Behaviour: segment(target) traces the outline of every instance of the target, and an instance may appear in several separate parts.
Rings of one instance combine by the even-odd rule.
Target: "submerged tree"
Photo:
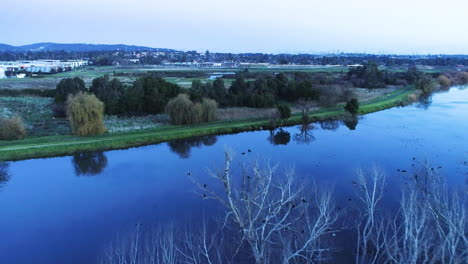
[[[214,170],[209,173],[222,187],[221,191],[210,189],[191,176],[189,176],[198,187],[200,192],[204,198],[213,199],[221,203],[227,209],[224,225],[230,224],[236,226],[241,234],[241,240],[237,241],[240,249],[244,243],[255,263],[279,263],[312,262],[320,260],[329,249],[323,239],[325,235],[331,233],[338,216],[334,209],[334,204],[331,198],[331,191],[327,191],[322,187],[320,191],[312,186],[305,191],[304,185],[296,181],[294,172],[290,170],[281,175],[277,173],[278,165],[267,164],[263,167],[258,162],[254,162],[252,166],[244,167],[240,179],[236,179],[232,171],[233,152],[228,150],[225,154],[225,164],[223,168]]]

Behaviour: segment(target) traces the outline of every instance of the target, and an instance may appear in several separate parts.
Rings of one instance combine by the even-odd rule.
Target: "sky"
[[[0,37],[0,43],[22,45],[40,42],[112,44],[140,45],[158,48],[171,48],[185,51],[190,50],[219,52],[306,53],[351,52],[409,54],[468,54],[468,0],[272,0],[98,0],[0,0],[0,28],[4,29]]]

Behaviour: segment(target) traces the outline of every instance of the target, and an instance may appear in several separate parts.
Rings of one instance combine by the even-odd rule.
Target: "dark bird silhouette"
[[[406,173],[407,171],[406,170],[402,170],[401,172]]]
[[[243,152],[240,154],[244,155],[247,153]]]
[[[248,152],[251,152],[250,148],[249,150],[248,148]]]
[[[188,172],[187,175],[190,176],[191,174],[191,172]]]
[[[302,197],[302,202],[304,203],[308,202],[303,198]]]
[[[352,201],[352,199],[350,198],[348,198],[348,201]]]
[[[204,183],[203,188],[206,188],[207,186],[207,184],[205,184]]]

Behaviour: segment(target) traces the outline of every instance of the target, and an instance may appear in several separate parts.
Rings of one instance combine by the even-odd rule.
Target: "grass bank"
[[[150,130],[115,134],[107,134],[99,136],[89,137],[59,136],[33,137],[18,141],[0,141],[0,160],[8,161],[69,155],[79,152],[86,151],[101,151],[128,148],[158,143],[176,139],[189,138],[189,137],[222,134],[226,134],[272,128],[271,121],[263,119],[252,119],[250,120],[222,121],[190,126],[162,126]],[[401,105],[406,104],[408,100],[408,95],[412,93],[415,89],[407,88],[398,90],[375,99],[360,103],[360,114],[366,114]],[[310,122],[340,118],[344,113],[343,104],[336,107],[318,110],[310,113]],[[283,126],[301,124],[301,116],[297,114],[282,123]]]

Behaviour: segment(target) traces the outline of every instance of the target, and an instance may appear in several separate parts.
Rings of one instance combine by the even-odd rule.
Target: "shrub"
[[[192,102],[187,94],[179,94],[178,96],[170,100],[166,106],[165,111],[170,116],[172,124],[181,125],[188,125],[215,120],[216,114],[217,105],[216,101],[204,98],[202,99],[202,103],[196,103]]]
[[[24,124],[21,118],[19,117],[6,118],[0,117],[0,140],[16,140],[25,138],[27,134]]]
[[[359,109],[359,103],[357,99],[351,99],[346,105],[344,108],[345,110],[354,115],[358,113]]]
[[[74,135],[81,136],[88,136],[102,134],[106,131],[104,124],[104,105],[94,94],[79,93],[75,95],[70,95],[67,102],[67,115],[70,121],[70,124]]]
[[[184,125],[192,123],[192,115],[195,113],[192,113],[193,103],[186,94],[180,94],[174,98],[169,101],[165,108],[166,113],[170,116],[172,123],[178,125]]]
[[[416,88],[421,90],[426,93],[431,93],[434,88],[434,83],[432,78],[428,75],[425,74],[416,80],[415,85]]]
[[[202,121],[206,122],[210,122],[216,120],[216,113],[218,106],[217,102],[216,101],[211,99],[203,98],[201,106],[202,108]]]
[[[289,106],[284,104],[279,104],[281,105],[278,105],[277,109],[281,119],[288,119],[291,115],[291,110]]]
[[[439,75],[437,79],[438,82],[441,86],[445,87],[449,87],[451,83],[451,81],[447,76],[443,75]]]
[[[462,72],[458,75],[460,76],[460,81],[464,84],[468,84],[468,72]]]
[[[55,102],[58,103],[64,103],[67,99],[69,95],[72,95],[77,93],[86,91],[85,83],[84,82],[81,78],[76,77],[74,78],[70,78],[62,79],[59,83],[56,88],[55,97]]]

